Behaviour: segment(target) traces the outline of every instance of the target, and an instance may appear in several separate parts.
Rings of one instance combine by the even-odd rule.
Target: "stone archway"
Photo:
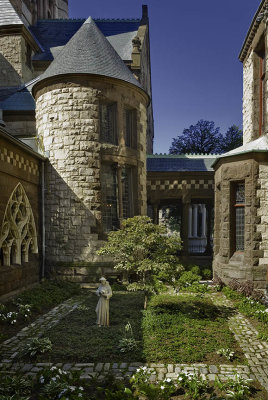
[[[28,262],[29,258],[29,253],[38,254],[37,235],[36,228],[33,214],[31,206],[25,191],[21,183],[18,183],[11,195],[7,204],[1,229],[0,238],[0,249],[2,249],[3,255],[3,264],[8,267],[12,264],[17,264],[21,265],[22,262]]]

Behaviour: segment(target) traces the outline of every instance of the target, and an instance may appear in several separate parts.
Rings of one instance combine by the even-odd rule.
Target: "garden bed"
[[[65,281],[47,280],[32,288],[22,292],[11,300],[4,304],[6,310],[0,312],[5,315],[8,313],[16,313],[7,321],[0,320],[0,343],[5,340],[17,334],[20,330],[28,325],[41,315],[47,312],[54,307],[71,297],[82,293],[79,285]],[[21,313],[18,313],[19,309],[16,303],[30,306],[30,311],[27,318]]]
[[[46,333],[53,345],[52,352],[38,357],[38,362],[101,362],[114,361],[181,363],[193,363],[201,362],[209,364],[226,364],[231,363],[226,357],[218,355],[217,351],[222,348],[229,349],[235,352],[234,364],[246,362],[242,352],[233,335],[228,328],[227,319],[234,311],[227,307],[216,307],[209,298],[198,295],[173,295],[167,294],[154,296],[150,299],[147,310],[143,311],[143,294],[139,292],[115,292],[110,301],[110,327],[99,328],[95,323],[96,319],[95,309],[97,301],[95,294],[89,292],[85,299],[84,304],[68,315]],[[129,351],[123,352],[119,347],[120,340],[125,337],[125,327],[129,322],[137,348],[130,347]]]

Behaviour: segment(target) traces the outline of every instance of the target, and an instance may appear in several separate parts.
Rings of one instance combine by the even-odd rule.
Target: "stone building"
[[[190,263],[209,265],[212,261],[213,232],[214,182],[214,172],[211,164],[216,160],[216,155],[155,155],[147,155],[147,188],[148,212],[155,223],[165,224],[170,231],[176,231],[180,233],[183,243],[183,248],[181,256],[183,261]]]
[[[214,271],[226,282],[233,278],[253,281],[256,288],[266,289],[268,280],[268,151],[268,98],[267,69],[268,39],[267,22],[268,0],[263,0],[260,5],[254,17],[240,53],[239,57],[243,65],[243,146],[225,154],[215,162],[215,219],[214,242]]]
[[[0,296],[7,293],[11,293],[22,287],[27,286],[39,280],[44,273],[44,261],[42,258],[42,218],[43,214],[42,210],[41,201],[42,195],[41,186],[44,157],[36,153],[32,149],[16,139],[0,124],[0,183],[1,191],[0,214],[1,225],[0,240],[1,273],[0,284]]]
[[[153,146],[153,114],[152,110],[148,11],[147,6],[143,6],[141,19],[120,20],[98,19],[68,20],[68,0],[0,0],[0,109],[1,131],[7,144],[0,142],[2,172],[8,176],[12,172],[14,179],[4,178],[5,194],[1,193],[0,222],[0,267],[2,272],[0,280],[0,295],[20,288],[37,280],[44,271],[44,266],[68,265],[70,274],[78,275],[72,265],[83,265],[82,272],[102,273],[103,260],[96,256],[96,252],[109,230],[118,228],[121,219],[138,214],[146,214],[147,207],[146,188],[146,152],[151,153]],[[5,282],[14,282],[9,287]]]

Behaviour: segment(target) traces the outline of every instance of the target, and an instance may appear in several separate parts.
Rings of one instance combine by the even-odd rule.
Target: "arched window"
[[[28,262],[29,258],[29,253],[38,254],[37,235],[36,228],[33,214],[31,206],[22,184],[20,182],[15,188],[11,195],[6,208],[0,234],[0,246],[2,254],[3,265],[9,266],[12,264],[17,264],[21,265],[22,262]]]

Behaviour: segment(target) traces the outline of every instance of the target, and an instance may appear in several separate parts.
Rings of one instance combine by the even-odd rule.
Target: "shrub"
[[[180,288],[184,288],[191,285],[195,282],[199,282],[201,278],[201,276],[196,274],[191,271],[186,271],[182,273],[181,276],[178,281],[179,285]]]
[[[22,356],[26,355],[25,356],[29,355],[30,357],[34,357],[39,354],[44,354],[42,353],[50,352],[52,349],[52,344],[49,338],[44,338],[38,339],[40,338],[33,338],[31,342],[26,344],[25,348],[22,350],[21,354]]]
[[[148,294],[157,292],[156,280],[155,277],[162,273],[166,273],[166,277],[172,280],[172,272],[174,268],[179,265],[178,252],[181,248],[181,240],[179,234],[175,234],[168,236],[166,226],[154,225],[149,217],[141,216],[137,216],[123,221],[120,230],[110,232],[108,236],[108,240],[98,252],[98,254],[111,256],[116,260],[115,270],[135,275],[135,282],[128,284],[128,290],[134,291],[141,290],[145,292],[145,297],[144,308],[146,308]],[[184,267],[180,266],[181,272]]]

